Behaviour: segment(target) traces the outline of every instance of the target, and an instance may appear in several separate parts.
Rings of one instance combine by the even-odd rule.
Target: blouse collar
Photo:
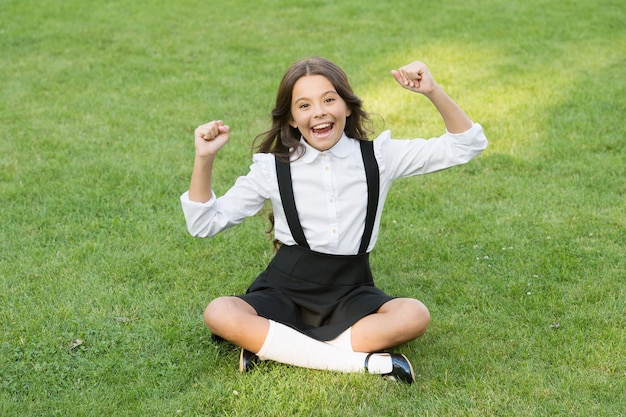
[[[329,153],[336,157],[340,158],[344,158],[348,156],[350,149],[350,141],[344,132],[339,140],[333,147],[326,151],[320,151],[316,149],[311,146],[301,136],[300,142],[304,148],[304,154],[300,160],[305,163],[310,163],[314,161],[319,155]]]

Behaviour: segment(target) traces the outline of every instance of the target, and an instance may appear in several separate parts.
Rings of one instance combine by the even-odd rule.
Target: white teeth
[[[313,127],[314,130],[318,130],[327,128],[331,126],[331,124],[330,123],[326,123],[324,124],[318,125]]]

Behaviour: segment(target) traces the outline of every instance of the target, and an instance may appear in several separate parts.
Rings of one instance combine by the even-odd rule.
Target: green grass
[[[0,15],[0,414],[8,416],[97,415],[214,416],[626,416],[626,256],[625,52],[625,10],[621,1],[455,1],[451,2],[303,1],[63,1],[1,0]],[[396,86],[388,71],[417,59],[427,62],[436,78],[469,114],[484,126],[491,144],[483,155],[465,167],[397,182],[390,192],[379,243],[371,258],[378,285],[391,294],[420,298],[431,308],[432,324],[427,335],[398,349],[410,357],[419,376],[414,386],[396,385],[367,375],[343,375],[265,363],[248,375],[237,374],[238,349],[211,341],[200,316],[205,305],[215,296],[241,293],[272,256],[265,217],[257,216],[211,240],[193,239],[186,232],[178,197],[187,188],[193,159],[193,129],[202,122],[221,117],[234,131],[216,166],[216,192],[222,193],[249,167],[251,138],[265,127],[280,77],[291,62],[309,55],[327,56],[345,69],[380,130],[391,127],[396,137],[439,135],[443,126],[432,105]]]

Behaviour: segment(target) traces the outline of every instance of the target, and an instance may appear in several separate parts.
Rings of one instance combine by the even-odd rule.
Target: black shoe
[[[247,372],[253,368],[260,360],[257,355],[249,351],[242,349],[240,354],[239,371],[243,373]]]
[[[400,354],[388,354],[391,358],[393,367],[391,373],[381,375],[387,380],[403,382],[410,384],[414,383],[415,377],[414,372],[412,367],[408,359],[404,355]],[[370,353],[366,358],[365,365],[367,371],[370,356],[378,353]]]

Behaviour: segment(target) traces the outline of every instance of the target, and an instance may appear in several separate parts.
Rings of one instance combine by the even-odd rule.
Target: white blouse
[[[291,170],[295,202],[307,242],[312,250],[329,254],[350,255],[357,254],[364,228],[367,200],[367,186],[364,167],[358,141],[345,135],[328,151],[321,152],[311,147],[302,139],[304,154],[298,153],[292,157]],[[270,154],[255,154],[248,174],[237,179],[233,187],[218,199],[213,192],[211,200],[205,203],[191,202],[186,191],[180,198],[188,230],[195,237],[211,237],[224,230],[240,223],[247,217],[255,215],[263,206],[267,198],[272,202],[275,220],[274,237],[286,245],[296,244],[290,232],[281,203],[277,180],[274,156]],[[487,140],[480,125],[475,123],[468,131],[457,134],[446,133],[438,138],[405,140],[392,139],[390,131],[386,131],[374,140],[374,150],[380,173],[380,194],[375,225],[367,251],[371,251],[375,245],[379,230],[381,213],[392,182],[396,179],[433,172],[469,162],[486,148]]]

